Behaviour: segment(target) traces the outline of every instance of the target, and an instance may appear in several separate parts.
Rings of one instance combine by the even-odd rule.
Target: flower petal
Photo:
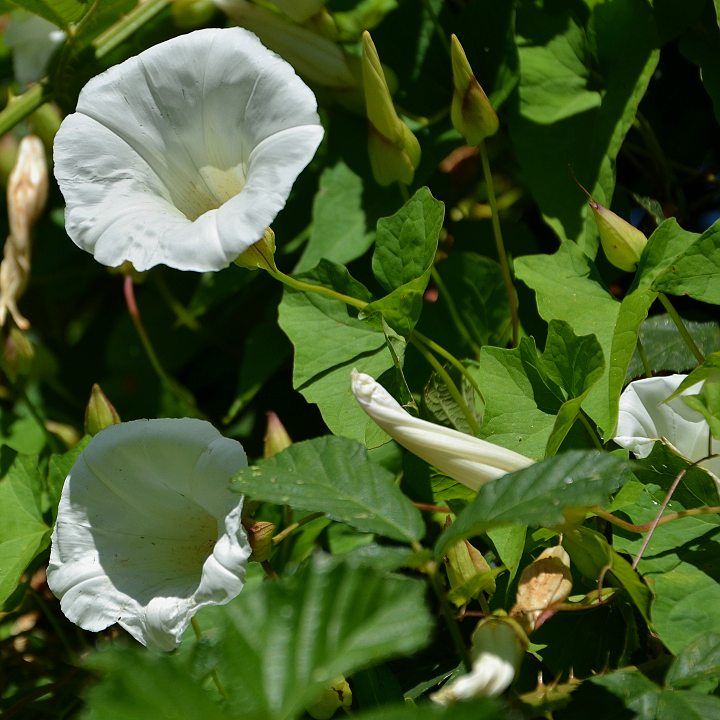
[[[182,270],[221,270],[258,239],[284,204],[295,179],[314,154],[322,137],[314,96],[287,63],[263,46],[253,34],[240,28],[202,30],[161,43],[92,79],[81,92],[76,112],[65,119],[55,139],[55,173],[67,204],[66,228],[73,241],[105,264],[118,265],[129,259],[139,271],[163,263]],[[266,159],[259,147],[279,135],[278,146],[287,152],[274,152]],[[251,191],[251,197],[243,199],[245,186]]]
[[[407,413],[387,391],[370,376],[353,369],[352,376],[352,388],[356,398],[365,412],[397,442],[427,462],[435,466],[444,473],[470,488],[476,490],[484,483],[510,472],[533,464],[532,460],[520,454],[473,436],[416,418]]]
[[[242,498],[230,491],[228,479],[248,462],[240,443],[224,438],[207,422],[186,418],[180,419],[142,420],[114,425],[96,435],[77,460],[64,484],[53,539],[47,581],[69,619],[86,629],[97,631],[117,622],[142,643],[168,651],[177,645],[193,614],[204,605],[227,603],[243,588],[245,566],[251,551],[241,523]]]

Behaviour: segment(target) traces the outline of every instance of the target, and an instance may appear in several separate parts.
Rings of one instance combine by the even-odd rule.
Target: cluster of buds
[[[20,329],[29,329],[30,323],[19,311],[17,303],[27,287],[31,263],[31,231],[45,208],[48,189],[48,172],[44,146],[39,138],[29,134],[20,143],[17,161],[9,177],[7,189],[7,203],[10,234],[5,242],[3,259],[0,265],[0,325],[4,325],[8,313]]]

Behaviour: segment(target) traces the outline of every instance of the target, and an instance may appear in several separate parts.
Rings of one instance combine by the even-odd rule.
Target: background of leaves
[[[397,78],[396,102],[416,132],[424,152],[409,202],[397,188],[377,187],[366,154],[366,125],[360,91],[316,88],[328,137],[275,224],[279,267],[372,303],[362,316],[334,301],[281,287],[263,274],[234,268],[203,276],[157,268],[137,288],[137,300],[161,363],[185,393],[156,377],[123,305],[121,276],[109,272],[65,238],[60,192],[52,186],[48,210],[36,230],[31,285],[21,305],[34,326],[24,337],[4,333],[0,415],[0,710],[14,718],[299,717],[320,686],[342,672],[350,677],[357,710],[366,718],[565,717],[710,717],[719,714],[720,601],[717,515],[688,518],[658,528],[635,573],[629,564],[642,539],[593,518],[565,535],[578,596],[592,592],[603,569],[614,598],[590,611],[559,613],[532,636],[533,650],[509,699],[444,709],[423,704],[423,695],[459,664],[422,567],[454,537],[471,536],[500,573],[490,607],[509,609],[518,572],[555,539],[564,509],[604,504],[633,523],[651,521],[681,462],[661,446],[631,474],[620,454],[595,455],[589,431],[578,420],[581,408],[605,441],[612,435],[622,383],[643,373],[634,349],[639,334],[653,371],[686,371],[696,364],[655,300],[658,291],[672,294],[703,352],[718,350],[720,282],[718,155],[720,88],[718,8],[711,0],[424,0],[329,0],[349,56],[356,55],[359,31],[369,25],[382,60]],[[223,433],[242,441],[252,459],[261,457],[266,410],[277,412],[297,443],[281,456],[259,463],[260,476],[235,481],[263,504],[258,515],[282,523],[280,505],[325,514],[279,545],[271,561],[283,579],[264,583],[258,570],[235,603],[200,614],[206,637],[169,657],[83,633],[66,621],[41,580],[59,489],[79,447],[64,451],[81,437],[84,408],[92,383],[98,381],[124,418],[194,415],[209,418]],[[439,343],[465,361],[483,396],[463,385],[486,438],[546,462],[485,487],[476,497],[398,451],[355,405],[348,386],[351,367],[372,373],[402,397],[414,390],[424,416],[468,431],[466,421],[411,341],[415,330]],[[84,81],[104,68],[182,31],[177,6],[153,0],[132,34],[112,34],[134,0],[4,0],[0,12],[25,8],[77,33],[54,64],[45,91],[68,113]],[[501,118],[501,131],[488,142],[507,247],[512,258],[525,338],[509,350],[509,315],[488,218],[487,192],[477,154],[455,152],[464,145],[447,116],[452,87],[446,37],[456,32]],[[653,235],[634,280],[597,256],[598,234],[573,175],[600,201]],[[669,510],[720,504],[712,486],[700,472],[688,474]],[[417,510],[410,501],[453,505],[460,519],[443,535],[437,517]],[[222,707],[207,679],[216,667],[231,694]],[[12,84],[11,56],[1,49],[0,71],[6,91]],[[51,136],[41,113],[29,121],[49,145]],[[7,143],[0,149],[4,182],[9,168]],[[313,480],[299,487],[292,483],[299,470]],[[460,626],[467,639],[476,621],[467,617]],[[288,491],[273,495],[271,477]],[[217,12],[206,22],[224,24]]]

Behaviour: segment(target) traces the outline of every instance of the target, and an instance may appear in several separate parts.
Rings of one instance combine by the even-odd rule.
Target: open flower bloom
[[[76,112],[63,121],[54,145],[55,174],[66,202],[66,230],[73,241],[105,265],[118,266],[128,260],[141,272],[161,263],[182,270],[221,270],[262,237],[264,231],[284,205],[297,176],[312,158],[323,136],[312,91],[299,79],[290,65],[262,45],[255,35],[241,28],[199,30],[161,43],[92,79],[81,92]]]
[[[492,616],[481,621],[473,632],[471,654],[473,659],[471,672],[456,679],[446,685],[439,691],[430,696],[435,703],[446,705],[457,701],[480,697],[490,697],[499,695],[510,686],[522,662],[528,643],[527,637],[518,623],[511,619],[497,616]]]
[[[169,651],[177,646],[193,615],[204,606],[226,604],[242,590],[250,547],[241,523],[242,498],[229,490],[229,480],[236,471],[248,464],[241,444],[223,437],[211,424],[194,418],[133,421],[110,426],[94,437],[73,466],[63,488],[53,535],[47,581],[67,617],[84,629],[97,632],[117,622],[142,644]]]
[[[710,430],[707,422],[699,412],[687,406],[680,395],[665,403],[666,399],[674,393],[687,376],[681,373],[665,377],[656,377],[638,380],[630,383],[621,395],[618,422],[614,439],[617,444],[631,451],[639,458],[648,457],[656,440],[663,440],[692,463],[708,455]],[[700,462],[701,466],[720,478],[720,457]],[[697,384],[685,390],[682,395],[697,394],[702,384]],[[713,439],[711,448],[714,453],[720,452],[720,442]]]
[[[386,390],[369,375],[352,370],[352,387],[354,395],[365,412],[398,443],[458,482],[476,491],[486,481],[500,477],[508,472],[529,466],[534,462],[525,456],[476,437],[411,416],[400,405]]]

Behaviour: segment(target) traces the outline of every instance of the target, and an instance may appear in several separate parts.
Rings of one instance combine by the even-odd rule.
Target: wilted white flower
[[[386,390],[369,375],[352,370],[352,391],[365,412],[398,443],[455,480],[475,490],[488,481],[502,476],[509,472],[527,467],[534,462],[525,456],[476,437],[411,416],[400,405]]]
[[[48,62],[60,43],[65,39],[65,33],[59,28],[47,20],[36,15],[22,11],[12,12],[11,20],[4,37],[5,44],[13,51],[13,62],[15,78],[19,85],[23,86],[41,79],[46,73]]]
[[[699,412],[687,406],[681,396],[698,394],[702,384],[698,384],[686,389],[681,395],[665,402],[677,389],[687,376],[682,373],[668,376],[642,379],[630,383],[621,395],[618,420],[614,441],[619,445],[631,451],[639,458],[648,457],[656,440],[663,440],[681,455],[693,463],[709,454],[710,429],[708,423]],[[702,467],[712,472],[716,477],[720,477],[720,457],[700,462]],[[720,453],[720,442],[713,439],[710,448],[713,453]]]
[[[261,44],[255,35],[241,28],[200,30],[161,43],[92,79],[81,92],[76,112],[64,120],[55,140],[55,173],[66,202],[66,230],[75,243],[104,264],[116,267],[129,260],[141,272],[161,263],[182,270],[221,270],[262,237],[264,231],[284,205],[297,176],[312,158],[323,136],[313,93],[297,76],[291,66]]]
[[[202,607],[227,603],[242,590],[250,547],[241,523],[242,498],[230,491],[229,480],[236,471],[248,464],[241,444],[223,437],[211,424],[194,418],[131,421],[111,426],[97,434],[79,456],[64,484],[53,535],[47,581],[67,617],[84,629],[97,632],[117,622],[142,644],[165,650],[176,648],[193,615]]]
[[[456,679],[446,685],[439,691],[430,696],[435,703],[446,705],[457,701],[480,697],[490,697],[499,695],[511,684],[520,666],[528,644],[527,636],[516,622],[508,618],[492,616],[480,622],[473,633],[471,655],[473,659],[471,672]]]

